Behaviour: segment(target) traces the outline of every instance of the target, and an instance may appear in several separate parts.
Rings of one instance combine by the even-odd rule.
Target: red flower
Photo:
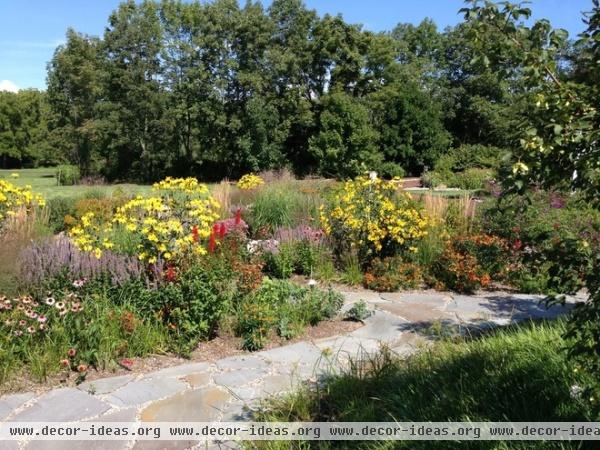
[[[224,239],[226,232],[226,227],[224,222],[221,222],[219,226],[219,239]]]
[[[211,233],[209,240],[208,249],[209,253],[214,253],[214,252],[216,245],[215,231],[213,227],[213,231]]]
[[[175,281],[176,277],[176,272],[172,264],[169,264],[166,271],[165,276],[165,277],[168,282],[172,282]]]
[[[196,244],[199,240],[199,235],[198,228],[195,224],[192,229],[192,236],[195,243],[196,241]]]
[[[242,219],[241,216],[241,208],[239,208],[236,210],[235,217],[235,222],[236,228],[239,224],[240,225]]]
[[[68,359],[63,359],[60,361],[60,365],[63,367],[69,367],[70,363]]]
[[[522,247],[522,241],[520,239],[516,239],[518,240],[515,240],[512,247],[513,247],[513,249],[517,251],[521,249]]]
[[[77,352],[76,349],[72,348],[68,350],[68,356],[72,358],[76,355]]]

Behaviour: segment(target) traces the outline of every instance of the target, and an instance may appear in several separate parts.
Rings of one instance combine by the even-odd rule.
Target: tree
[[[310,139],[310,151],[319,163],[318,169],[320,174],[325,176],[354,177],[366,171],[375,169],[383,162],[383,156],[379,151],[376,145],[378,136],[369,123],[369,114],[367,108],[358,100],[343,92],[330,93],[322,99],[322,105],[323,111],[320,115],[319,132]]]
[[[92,162],[95,156],[94,149],[96,138],[96,108],[102,91],[100,65],[100,43],[99,39],[76,33],[73,29],[68,29],[66,43],[57,48],[52,59],[48,65],[48,99],[52,112],[52,127],[56,135],[60,136],[60,140],[70,153],[70,160],[79,166],[82,174],[87,175],[92,169]]]

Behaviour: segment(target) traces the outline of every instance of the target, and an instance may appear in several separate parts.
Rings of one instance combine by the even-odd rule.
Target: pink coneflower
[[[29,334],[33,334],[35,332],[35,328],[33,326],[29,326],[27,329],[27,331]]]
[[[74,348],[70,348],[67,353],[70,358],[71,356],[71,358],[75,356],[76,356],[77,352],[78,351]]]
[[[47,317],[42,315],[41,315],[37,317],[38,322],[42,324],[46,322],[47,321]]]
[[[86,281],[86,279],[84,278],[73,281],[73,285],[74,287],[79,288],[83,287]]]
[[[22,299],[22,303],[26,304],[30,304],[31,302],[31,298],[29,297],[23,297]]]
[[[65,359],[63,359],[60,361],[60,365],[63,367],[69,367],[70,363],[69,360]]]
[[[44,331],[46,329],[46,325],[44,323],[40,323],[39,325],[39,329],[40,331]]]
[[[15,336],[20,336],[24,333],[20,330],[15,330],[14,333]]]
[[[56,303],[55,306],[57,309],[61,310],[65,308],[65,303],[61,301],[60,301]]]
[[[55,304],[55,299],[53,297],[49,297],[45,299],[45,301],[46,305],[51,306]]]
[[[28,323],[26,321],[22,319],[22,320],[19,321],[19,325],[23,327],[24,326]]]
[[[87,365],[83,364],[81,364],[77,366],[77,371],[81,373],[88,371],[87,370]]]
[[[65,309],[61,309],[60,311],[59,309],[59,316],[61,317],[67,314],[69,312]]]

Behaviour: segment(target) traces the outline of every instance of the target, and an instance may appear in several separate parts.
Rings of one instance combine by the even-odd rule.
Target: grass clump
[[[585,384],[585,380],[574,370],[563,351],[564,321],[525,324],[491,332],[477,339],[457,341],[444,341],[405,360],[398,359],[385,351],[365,363],[353,365],[346,373],[330,377],[324,385],[315,390],[303,389],[284,399],[272,400],[260,419],[274,421],[346,421],[350,422],[407,421],[593,421],[593,405],[588,399],[570,395],[572,386]],[[353,446],[375,448],[584,448],[579,443],[537,442],[532,446],[531,442],[397,442],[361,443],[355,442]],[[347,447],[345,442],[304,442],[299,445],[281,442],[264,445],[282,447]]]

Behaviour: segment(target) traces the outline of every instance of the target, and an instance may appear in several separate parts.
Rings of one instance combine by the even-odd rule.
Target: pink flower
[[[29,326],[27,329],[27,331],[29,334],[33,334],[35,332],[35,328],[33,326]]]
[[[42,315],[41,315],[37,317],[38,322],[42,324],[43,324],[47,321],[47,317]]]
[[[69,360],[65,359],[63,359],[60,361],[60,365],[63,367],[69,367],[70,363]]]
[[[67,353],[69,357],[73,358],[77,354],[77,350],[74,348],[70,348]]]

